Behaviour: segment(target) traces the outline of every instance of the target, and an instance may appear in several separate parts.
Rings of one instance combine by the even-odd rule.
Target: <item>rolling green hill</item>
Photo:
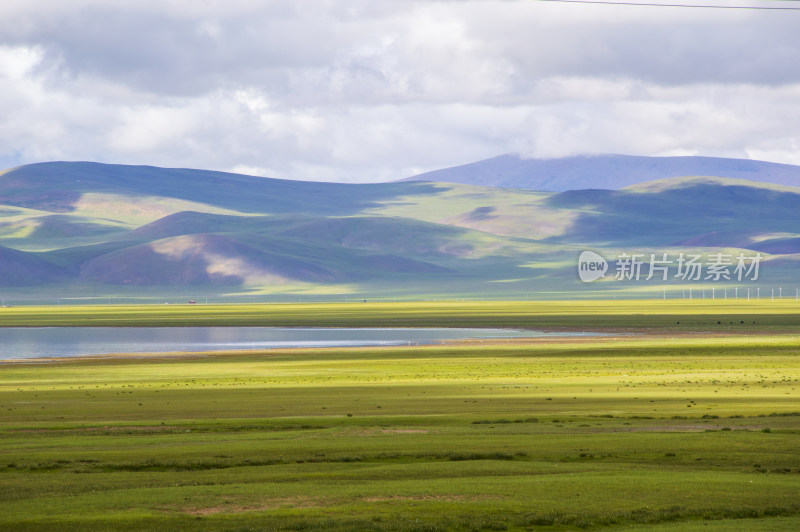
[[[56,292],[69,297],[88,297],[106,294],[181,293],[188,287],[216,294],[368,294],[372,297],[540,297],[640,295],[668,289],[677,294],[691,286],[676,278],[673,264],[668,281],[614,280],[613,271],[619,253],[660,254],[736,255],[763,253],[759,287],[800,287],[800,189],[727,178],[685,177],[642,183],[619,190],[580,190],[555,193],[444,183],[409,182],[361,185],[289,181],[206,171],[82,163],[42,163],[10,170],[0,176],[0,288],[16,295]],[[611,274],[594,284],[581,283],[577,275],[577,256],[587,248],[609,259]],[[694,289],[746,287],[740,281],[693,284]]]
[[[87,162],[50,162],[27,165],[7,172],[0,180],[0,204],[56,212],[74,212],[80,209],[87,194],[120,196],[124,198],[138,198],[155,197],[192,202],[245,213],[265,213],[276,214],[309,212],[310,205],[317,214],[334,215],[355,214],[381,201],[411,193],[417,194],[432,190],[435,186],[425,183],[392,183],[359,185],[270,179],[236,174],[191,169],[168,169],[145,166],[112,165]]]
[[[702,234],[713,233],[730,235],[730,240],[720,238],[713,244],[717,247],[742,244],[739,238],[743,229],[756,229],[758,234],[778,232],[800,232],[800,189],[758,184],[746,181],[715,178],[693,178],[662,181],[627,188],[619,191],[601,190],[584,190],[563,192],[550,197],[547,202],[552,207],[580,211],[580,216],[565,234],[559,235],[558,240],[591,244],[598,241],[620,245],[675,245]]]

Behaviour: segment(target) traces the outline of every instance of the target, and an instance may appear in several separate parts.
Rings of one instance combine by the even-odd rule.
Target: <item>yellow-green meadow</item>
[[[0,363],[0,529],[27,530],[554,530],[639,527],[644,530],[794,530],[800,527],[800,401],[800,333],[795,302],[642,301],[561,303],[456,302],[387,304],[28,308],[1,309],[1,325],[285,325],[484,326],[605,330],[610,336],[479,341],[411,347],[301,349],[216,353],[97,357]]]
[[[476,301],[368,302],[288,304],[149,305],[23,306],[0,309],[0,326],[321,326],[452,327],[566,328],[593,330],[612,327],[651,328],[679,330],[698,328],[712,332],[719,330],[745,332],[758,329],[785,327],[795,331],[800,324],[800,303],[791,298],[779,300],[711,299],[598,300],[594,301]]]

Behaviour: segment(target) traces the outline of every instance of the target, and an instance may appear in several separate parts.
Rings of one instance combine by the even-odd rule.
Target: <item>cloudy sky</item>
[[[512,152],[542,158],[591,153],[728,156],[800,164],[800,11],[620,6],[513,0],[475,1],[343,0],[1,0],[0,5],[0,168],[51,160],[80,160],[222,170],[293,179],[360,181],[387,180]],[[701,0],[699,4],[800,7],[800,2],[757,0]]]

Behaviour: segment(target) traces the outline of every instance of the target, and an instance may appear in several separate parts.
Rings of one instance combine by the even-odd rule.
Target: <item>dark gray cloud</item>
[[[487,40],[499,43],[504,57],[518,66],[522,74],[542,77],[561,76],[622,77],[660,84],[731,83],[783,84],[800,80],[800,70],[789,67],[787,61],[800,47],[800,32],[796,31],[800,13],[728,12],[693,10],[667,10],[655,8],[631,8],[604,6],[590,6],[591,12],[604,16],[597,20],[584,18],[566,22],[562,17],[517,19],[510,26],[480,30]],[[575,6],[557,6],[565,13],[576,10]]]
[[[290,178],[373,180],[403,177],[415,172],[513,151],[539,156],[608,152],[661,155],[698,153],[800,162],[800,69],[792,67],[800,49],[800,12],[768,12],[555,4],[529,1],[429,1],[371,0],[295,2],[284,0],[132,1],[127,0],[8,0],[0,6],[0,163],[10,165],[57,158],[232,169]]]

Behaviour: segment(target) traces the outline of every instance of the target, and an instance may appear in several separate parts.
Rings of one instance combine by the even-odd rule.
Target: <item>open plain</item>
[[[0,530],[561,530],[635,527],[644,530],[795,530],[800,528],[800,400],[800,305],[792,301],[650,301],[602,302],[470,302],[230,306],[26,307],[0,309],[2,326],[143,325],[410,326],[499,327],[606,332],[607,336],[513,340],[482,340],[411,347],[300,349],[193,354],[125,355],[0,363]]]

